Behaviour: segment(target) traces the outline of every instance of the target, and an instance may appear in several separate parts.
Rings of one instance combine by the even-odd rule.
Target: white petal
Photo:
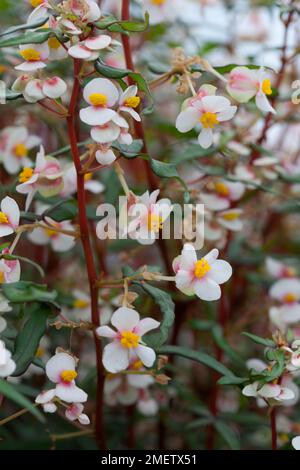
[[[117,334],[113,329],[108,326],[100,326],[102,327],[98,327],[96,330],[97,335],[101,337],[111,338],[115,338],[117,335]]]
[[[135,347],[135,351],[139,358],[146,367],[150,367],[154,364],[156,357],[156,355],[153,349],[150,348],[142,345],[139,345],[136,349]]]
[[[84,45],[82,44],[79,44],[72,46],[68,49],[68,53],[71,57],[81,59],[89,59],[92,55],[92,53],[90,49]]]
[[[148,332],[159,327],[161,323],[151,318],[148,317],[141,320],[138,325],[135,329],[136,333],[141,337]]]
[[[258,108],[262,111],[266,113],[271,113],[276,114],[276,112],[272,106],[271,105],[265,94],[261,92],[258,92],[255,99],[256,104]]]
[[[56,387],[56,392],[55,392],[57,397],[66,402],[69,403],[78,402],[76,403],[86,402],[88,397],[86,393],[81,389],[74,384],[75,383],[71,383],[66,385],[64,384],[58,384]]]
[[[60,375],[62,371],[67,370],[75,370],[75,366],[76,366],[74,358],[70,355],[66,353],[58,353],[53,356],[46,364],[46,373],[48,377],[52,382],[57,383],[60,379]]]
[[[232,275],[232,269],[231,265],[227,262],[222,260],[216,260],[211,267],[211,269],[208,273],[207,276],[214,281],[219,284],[223,284],[225,282],[229,280]]]
[[[218,284],[212,280],[208,278],[203,278],[200,280],[198,280],[194,282],[194,286],[195,294],[201,299],[207,301],[211,301],[218,300],[221,296],[221,290]]]
[[[293,438],[291,442],[293,447],[294,447],[295,450],[300,450],[300,436],[297,436]]]
[[[226,98],[222,96],[206,96],[202,98],[203,107],[207,113],[208,112],[217,113],[222,111],[230,106],[230,101]]]
[[[110,36],[103,34],[102,35],[96,36],[85,40],[85,46],[92,50],[99,50],[108,47],[111,43],[112,40]]]
[[[117,373],[121,371],[126,369],[129,365],[129,350],[123,347],[120,343],[115,341],[105,346],[103,352],[103,364],[106,370],[112,373]]]
[[[91,129],[91,136],[94,141],[98,143],[102,143],[103,144],[112,142],[117,139],[120,133],[120,129],[117,125],[112,122],[109,122],[103,126],[96,126]]]
[[[197,262],[197,257],[195,249],[192,244],[188,244],[186,243],[183,248],[181,255],[180,262],[180,269],[182,270],[189,271],[194,270],[195,263]]]
[[[243,388],[242,393],[244,395],[248,397],[256,397],[257,395],[257,389],[258,383],[256,382],[252,384],[250,384],[248,385]]]
[[[97,162],[103,165],[108,165],[112,163],[116,160],[116,157],[114,153],[111,149],[110,149],[105,152],[98,150],[95,155]]]
[[[184,133],[189,131],[193,129],[199,121],[199,111],[192,107],[188,107],[188,108],[182,111],[181,111],[176,120],[176,127],[178,131]]]
[[[137,327],[139,323],[140,317],[137,311],[134,310],[126,307],[120,307],[120,308],[116,310],[112,316],[111,320],[111,324],[116,327],[118,331],[130,331]]]
[[[43,85],[43,93],[48,97],[52,99],[56,99],[61,97],[67,90],[67,86],[65,82],[59,77],[53,77],[53,78],[45,80],[44,84]]]
[[[83,94],[85,100],[90,104],[92,104],[89,99],[90,95],[94,93],[99,93],[105,95],[107,98],[107,106],[113,106],[117,101],[119,97],[119,93],[117,88],[110,80],[103,78],[97,78],[92,80],[85,86]]]
[[[115,111],[111,109],[89,106],[89,107],[81,109],[80,112],[80,119],[87,124],[94,126],[101,125],[103,125],[110,121],[114,116],[116,112]]]
[[[280,394],[281,390],[281,389],[280,385],[276,384],[264,384],[262,388],[258,390],[258,394],[263,397],[268,398],[272,398],[276,397]]]

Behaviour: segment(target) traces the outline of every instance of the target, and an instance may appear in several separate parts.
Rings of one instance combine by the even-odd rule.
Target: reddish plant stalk
[[[277,411],[275,407],[273,407],[270,412],[270,421],[272,437],[272,450],[277,450],[277,436],[276,417],[276,411]]]
[[[99,325],[99,314],[97,277],[89,231],[89,227],[86,209],[85,181],[84,176],[81,172],[82,168],[80,158],[77,142],[76,125],[77,119],[77,108],[80,90],[79,76],[80,68],[80,60],[74,59],[74,80],[67,121],[68,134],[70,143],[73,161],[76,169],[77,177],[77,193],[81,241],[84,252],[90,291],[91,302],[92,322],[96,329]],[[95,433],[95,437],[100,448],[105,450],[106,444],[103,422],[103,400],[104,372],[102,362],[102,351],[100,341],[94,333],[94,338],[96,351],[97,371],[97,387],[96,410]]]

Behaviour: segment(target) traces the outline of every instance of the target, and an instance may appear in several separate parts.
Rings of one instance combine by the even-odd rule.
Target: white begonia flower
[[[101,50],[109,47],[112,42],[112,38],[108,35],[102,34],[102,35],[91,37],[79,43],[72,46],[68,49],[68,53],[71,57],[88,61],[94,61],[98,59]]]
[[[57,353],[46,363],[46,374],[50,381],[54,382],[56,384],[55,391],[55,396],[60,399],[68,403],[81,403],[87,401],[87,394],[74,384],[77,376],[76,367],[76,361],[72,355],[65,353]]]
[[[74,299],[73,305],[72,312],[75,316],[76,319],[80,321],[89,321],[91,317],[91,302],[90,295],[83,291],[78,289],[74,289],[72,292]]]
[[[291,346],[291,348],[285,346],[285,350],[290,353],[290,363],[287,367],[288,370],[292,372],[299,369],[300,367],[300,340],[298,339],[299,340],[294,340]]]
[[[241,215],[243,214],[243,210],[242,209],[234,208],[235,209],[231,209],[217,213],[216,219],[218,223],[227,229],[233,231],[241,231],[243,228],[243,222],[241,219]]]
[[[0,377],[7,377],[11,375],[15,370],[16,368],[16,364],[11,358],[11,352],[6,349],[4,341],[0,341]]]
[[[175,280],[177,288],[185,294],[198,296],[200,299],[208,301],[218,300],[221,296],[221,289],[219,285],[224,283],[229,280],[232,274],[232,269],[229,263],[223,260],[218,260],[219,251],[216,249],[211,250],[207,255],[198,260],[195,248],[190,244],[185,244],[181,253],[173,262],[173,267],[175,274]]]
[[[74,231],[74,227],[70,221],[57,222],[46,216],[45,220],[50,226],[46,228],[42,228],[38,227],[28,234],[28,239],[35,244],[43,246],[44,245],[50,244],[52,248],[55,252],[63,252],[67,251],[71,249],[75,246],[76,241],[74,237],[56,231],[51,228],[51,226],[54,228],[67,231]]]
[[[201,131],[198,137],[199,144],[204,148],[209,148],[213,142],[213,129],[222,122],[232,119],[237,110],[237,106],[232,106],[229,100],[222,96],[215,96],[209,95],[197,100],[193,106],[189,106],[182,110],[178,116],[176,122],[176,127],[178,131],[184,133],[189,131],[201,124]]]
[[[267,401],[270,406],[278,405],[285,401],[293,399],[295,396],[294,391],[287,387],[282,386],[274,383],[262,385],[257,381],[244,387],[242,391],[242,394],[248,397],[262,398]]]
[[[24,62],[14,68],[17,70],[29,72],[38,70],[47,67],[45,62],[49,56],[49,48],[47,42],[42,44],[30,44],[20,45],[20,54],[24,60]]]
[[[157,401],[149,396],[145,396],[138,400],[137,404],[137,408],[140,413],[146,416],[155,416],[159,410],[159,405]]]
[[[27,211],[32,201],[34,196],[37,191],[44,197],[50,197],[59,194],[63,187],[63,179],[62,177],[63,173],[61,169],[59,161],[56,158],[46,155],[43,146],[41,146],[36,158],[35,168],[25,167],[19,175],[19,181],[21,184],[17,185],[16,189],[19,193],[27,195],[25,209]]]
[[[215,182],[213,188],[213,193],[202,193],[200,196],[201,201],[202,201],[207,209],[214,211],[220,211],[224,210],[229,209],[231,203],[239,200],[243,195],[245,191],[245,184],[238,182],[233,182],[220,179]]]
[[[112,108],[116,103],[119,97],[119,92],[117,88],[110,80],[103,78],[96,78],[92,80],[84,87],[83,94],[85,101],[91,106],[80,110],[80,117],[83,122],[89,125],[96,126],[101,126],[109,122],[117,113]]]
[[[0,238],[14,233],[16,229],[19,225],[20,215],[20,211],[18,205],[15,200],[8,196],[7,196],[0,202]]]
[[[90,424],[90,420],[89,418],[86,414],[82,413],[84,409],[84,406],[80,403],[74,403],[68,407],[65,412],[65,417],[71,421],[75,421],[78,420],[80,424],[84,425],[88,425]]]
[[[96,1],[92,0],[85,0],[81,3],[77,1],[72,0],[68,0],[68,6],[70,9],[82,22],[89,23],[95,22],[101,18],[101,11]]]
[[[114,373],[127,369],[132,359],[137,356],[146,367],[150,367],[154,364],[156,356],[154,350],[148,347],[142,343],[142,336],[148,332],[159,327],[160,323],[152,318],[145,318],[141,320],[139,315],[135,310],[125,307],[121,307],[115,311],[111,318],[111,324],[115,327],[117,332],[108,326],[102,326],[97,328],[96,333],[101,337],[112,339],[112,342],[104,347],[103,356],[103,364],[107,371]]]
[[[136,85],[131,85],[123,92],[121,94],[119,102],[119,111],[129,113],[133,119],[137,121],[141,121],[141,119],[139,115],[135,110],[139,105],[141,100],[140,99],[137,95],[138,89]]]
[[[56,394],[55,393],[55,389],[51,389],[51,390],[42,391],[35,399],[35,403],[42,405],[44,413],[54,413],[57,411],[57,407],[55,403],[54,402]]]
[[[3,164],[6,171],[10,174],[14,174],[18,172],[21,168],[26,166],[30,167],[32,164],[31,160],[28,158],[28,154],[31,149],[37,146],[41,143],[40,137],[33,135],[29,135],[27,128],[23,126],[18,126],[16,127],[8,127],[4,129],[3,134],[5,138],[5,146],[3,152]]]
[[[0,260],[0,285],[4,283],[9,283],[18,282],[20,279],[21,269],[19,260],[10,260],[3,258],[1,259]],[[5,250],[2,250],[1,254],[10,254],[8,249],[3,249]]]
[[[102,165],[109,165],[113,163],[116,159],[116,156],[111,148],[109,144],[100,144],[98,149],[96,152],[95,157],[98,163]]]
[[[56,99],[61,97],[67,90],[67,86],[65,82],[59,77],[56,76],[45,80],[35,79],[29,81],[26,85],[24,89],[23,94],[25,100],[30,103],[35,103],[46,98],[52,99]]]
[[[65,167],[64,165],[63,172],[63,183],[64,183],[62,191],[61,190],[60,195],[64,197],[68,197],[76,193],[77,189],[77,176],[76,169],[74,163],[69,163],[69,161]],[[84,178],[85,182],[84,184],[85,190],[89,191],[94,194],[99,194],[103,192],[105,188],[103,184],[100,181],[93,179],[93,173],[86,173]]]
[[[130,206],[128,210],[129,221],[127,231],[131,238],[137,240],[143,244],[153,244],[159,233],[159,231],[163,229],[163,225],[169,217],[172,210],[172,205],[170,200],[165,198],[157,201],[160,190],[156,190],[151,193],[147,191],[136,199],[135,203]]]
[[[173,22],[176,18],[181,16],[182,10],[182,3],[178,0],[139,0],[140,3],[142,3],[143,12],[149,12],[149,18],[150,24],[157,24],[163,22]]]
[[[60,42],[56,37],[50,37],[47,42],[49,49],[49,56],[48,60],[60,60],[64,59],[69,56],[68,55],[68,51],[64,48],[67,47],[68,43],[63,45]]]
[[[291,442],[291,443],[295,450],[300,450],[300,436],[297,436],[293,438]]]
[[[280,279],[273,284],[270,289],[269,293],[270,297],[284,304],[290,305],[294,305],[295,303],[299,302],[300,298],[300,280],[296,279]]]
[[[264,69],[254,70],[242,66],[240,67],[235,67],[230,73],[228,79],[227,91],[236,100],[241,103],[247,102],[254,97],[257,107],[262,111],[268,113],[276,113],[266,97],[272,94],[271,83]]]
[[[292,267],[285,264],[278,260],[271,257],[267,257],[266,260],[266,268],[268,273],[275,278],[281,279],[282,278],[293,278],[297,275],[295,268]]]

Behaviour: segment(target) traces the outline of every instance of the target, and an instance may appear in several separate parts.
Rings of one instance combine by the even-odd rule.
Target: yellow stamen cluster
[[[195,277],[199,278],[200,279],[204,277],[211,269],[211,267],[208,262],[205,258],[202,258],[195,263],[194,272]]]
[[[22,158],[28,155],[28,151],[25,145],[21,143],[19,143],[15,145],[14,150],[15,156],[18,158]]]
[[[166,0],[151,0],[151,3],[155,5],[160,6],[164,4]]]
[[[29,61],[33,62],[40,61],[41,59],[40,53],[34,49],[33,48],[29,48],[20,51],[20,54],[25,61]]]
[[[211,129],[215,127],[215,125],[219,124],[219,122],[215,113],[208,112],[204,112],[200,118],[200,122],[205,129]]]
[[[269,79],[265,79],[264,81],[263,79],[262,85],[262,89],[263,93],[267,95],[271,95],[272,93],[271,83]]]
[[[82,299],[76,299],[73,304],[74,308],[82,309],[86,308],[89,304],[90,303],[86,300]]]
[[[3,284],[5,280],[4,274],[1,270],[0,272],[0,284]]]
[[[237,212],[230,212],[228,213],[222,214],[222,218],[227,221],[231,221],[236,220],[240,217],[240,214]]]
[[[63,381],[69,383],[73,381],[77,376],[78,375],[76,371],[74,370],[63,370],[60,376]]]
[[[156,214],[151,214],[151,212],[148,216],[147,226],[149,231],[153,231],[155,233],[159,232],[163,227],[163,221],[162,217]]]
[[[140,98],[138,96],[134,96],[125,100],[124,105],[128,107],[135,108],[139,106],[140,102]]]
[[[120,341],[122,345],[126,348],[130,349],[132,348],[136,348],[138,345],[140,338],[138,335],[130,331],[123,331],[121,334],[121,339]]]
[[[9,222],[7,217],[5,213],[1,212],[0,213],[0,224],[7,224]]]
[[[56,50],[60,48],[61,46],[61,45],[57,38],[53,37],[52,37],[48,39],[48,45],[50,49],[52,49]]]
[[[221,182],[216,182],[214,186],[216,192],[221,196],[228,196],[229,194],[229,188],[227,187],[225,183]]]
[[[41,4],[42,4],[43,0],[29,0],[29,1],[32,6],[33,7],[35,8]]]
[[[33,169],[28,167],[25,167],[19,175],[19,179],[18,177],[20,183],[24,183],[26,182],[32,177],[33,173]]]
[[[297,296],[295,294],[291,293],[286,293],[288,294],[285,294],[283,298],[284,302],[288,303],[292,303],[296,301],[297,301]]]
[[[35,356],[38,358],[41,358],[45,353],[45,349],[41,347],[39,347],[36,352]]]
[[[93,174],[91,173],[86,173],[84,176],[84,180],[86,181],[90,181],[92,178]]]
[[[107,96],[103,94],[99,93],[92,93],[89,97],[89,99],[92,105],[95,106],[105,106],[108,100]]]
[[[135,370],[139,370],[143,367],[143,363],[139,360],[137,360],[131,364],[131,369]]]

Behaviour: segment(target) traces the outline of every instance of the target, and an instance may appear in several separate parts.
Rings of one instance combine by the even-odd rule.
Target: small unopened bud
[[[168,356],[160,355],[159,357],[158,355],[157,368],[159,370],[165,367],[167,364],[169,360]]]
[[[164,374],[160,374],[156,376],[155,377],[155,381],[160,384],[163,385],[167,385],[168,383],[171,379],[171,378]]]

